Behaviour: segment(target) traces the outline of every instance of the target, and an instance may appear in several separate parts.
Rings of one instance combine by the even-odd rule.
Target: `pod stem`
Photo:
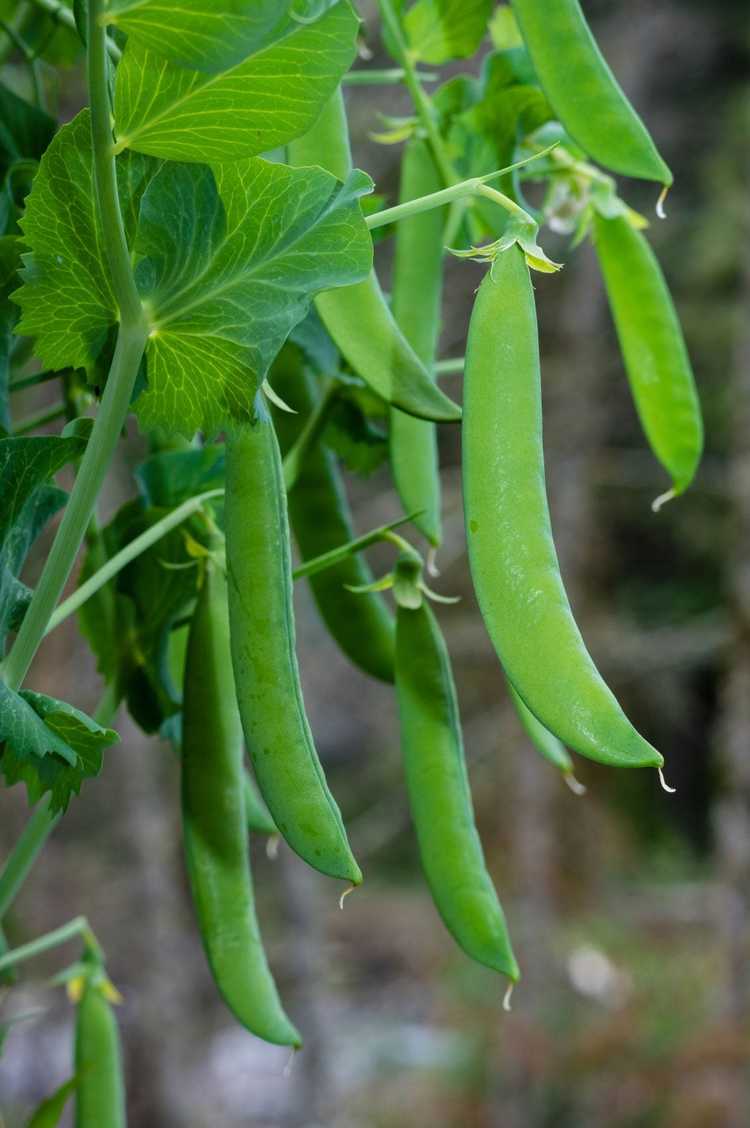
[[[9,951],[0,957],[0,972],[8,968],[33,958],[76,937],[81,937],[84,941],[86,948],[101,957],[101,948],[85,916],[78,916],[60,927],[51,931],[36,939]]]

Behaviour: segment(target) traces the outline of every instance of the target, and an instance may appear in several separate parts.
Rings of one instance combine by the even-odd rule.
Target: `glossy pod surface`
[[[703,442],[702,418],[692,370],[681,327],[659,264],[645,237],[622,217],[607,219],[596,213],[594,223],[595,244],[622,353],[640,420],[653,451],[672,478],[674,493],[682,493],[692,481],[701,457]]]
[[[469,556],[474,586],[485,625],[507,675],[529,710],[571,750],[608,765],[660,767],[663,758],[632,726],[595,667],[574,620],[561,577],[551,530],[544,471],[541,390],[536,316],[529,272],[522,252],[514,247],[500,255],[482,282],[474,304],[467,345],[464,382],[464,421],[462,433],[464,509]]]
[[[416,831],[422,864],[436,906],[450,933],[469,956],[517,981],[520,972],[513,954],[502,909],[485,864],[481,843],[476,829],[463,749],[456,693],[447,650],[431,609],[424,603],[416,610],[399,607],[397,614],[396,681],[403,752],[410,807]]]
[[[372,584],[373,576],[363,556],[357,553],[308,579],[319,611],[328,631],[348,658],[366,673],[381,680],[392,682],[395,644],[395,624],[382,598],[376,593],[355,594],[346,588]],[[312,559],[355,538],[351,515],[344,487],[333,452],[326,450],[318,440],[307,453],[288,498],[290,522],[303,560]],[[295,441],[318,400],[316,381],[294,349],[287,348],[273,370],[272,383],[279,395],[297,414],[279,412],[277,427],[282,450],[288,449]]]
[[[305,713],[296,655],[288,518],[281,460],[273,425],[266,421],[240,429],[228,438],[225,512],[227,565],[232,661],[243,728],[259,788],[280,833],[297,853],[313,867],[333,877],[360,884],[361,872],[351,853],[339,809],[328,788]]]
[[[644,124],[624,94],[601,52],[589,28],[578,0],[511,0],[522,34],[541,84],[554,112],[568,133],[591,157],[611,170],[626,175],[655,181],[668,185],[672,183],[671,171],[658,152]]]
[[[246,797],[247,778],[243,766],[243,735],[235,698],[230,649],[226,580],[218,567],[209,561],[190,628],[184,686],[182,761],[182,819],[186,864],[194,906],[204,947],[218,990],[238,1020],[254,1034],[272,1043],[299,1046],[300,1037],[285,1015],[266,959],[256,917],[248,851]]]
[[[75,1102],[75,1128],[126,1128],[125,1098],[120,1043],[116,1020],[111,1006],[97,985],[89,980],[85,985],[77,1010],[75,1038],[75,1072],[78,1079]]]
[[[383,399],[410,414],[437,421],[458,421],[462,412],[431,380],[429,374],[400,330],[388,307],[374,271],[362,283],[321,293],[316,299],[316,307],[330,335],[349,364]],[[347,123],[340,89],[329,102],[312,130],[288,146],[289,162],[296,166],[317,165],[344,180],[352,168]]]
[[[433,377],[441,314],[443,236],[445,221],[445,209],[432,209],[399,222],[397,226],[392,294],[392,310],[399,327],[419,358]],[[440,486],[436,430],[435,425],[392,408],[390,415],[390,458],[394,479],[405,513],[422,512],[413,522],[433,546],[439,546],[441,539]],[[400,202],[406,202],[439,190],[444,187],[426,141],[413,138],[406,146],[402,162]]]

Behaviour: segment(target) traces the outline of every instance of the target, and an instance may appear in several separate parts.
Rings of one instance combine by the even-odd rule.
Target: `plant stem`
[[[382,21],[396,46],[404,72],[404,81],[410,92],[416,110],[429,141],[435,161],[446,186],[450,186],[456,183],[458,178],[438,129],[435,113],[431,101],[422,87],[414,60],[405,42],[399,19],[391,0],[379,0]]]
[[[50,616],[45,631],[45,635],[54,630],[125,567],[154,544],[198,510],[209,500],[223,495],[223,489],[214,489],[189,499],[134,539],[93,574],[64,601],[57,606]]]
[[[67,28],[77,33],[75,18],[72,10],[64,5],[60,0],[32,0],[35,5],[46,12]],[[123,53],[114,41],[106,37],[106,49],[113,60],[119,61]]]
[[[0,971],[37,956],[78,936],[82,936],[88,946],[100,952],[100,947],[93,934],[85,917],[80,916],[73,919],[66,924],[36,939],[9,951],[4,955],[0,957]]]
[[[29,376],[17,378],[9,384],[9,392],[13,393],[21,391],[31,387],[46,383],[56,378],[60,378],[64,375],[66,370],[47,370]]]
[[[18,425],[13,429],[13,435],[17,437],[25,435],[46,424],[63,417],[66,413],[66,408],[65,404],[57,403],[38,412],[20,421]]]
[[[330,382],[316,406],[309,416],[298,438],[283,459],[283,468],[284,482],[287,493],[292,489],[296,482],[306,455],[321,433],[326,424],[331,407],[338,392],[338,387],[334,382]]]
[[[439,375],[441,374],[445,375],[462,372],[465,365],[465,357],[459,357],[455,358],[449,358],[435,362],[434,371]]]
[[[406,71],[402,68],[390,68],[388,69],[364,69],[349,71],[342,80],[343,84],[349,86],[369,86],[396,85],[406,80]],[[435,82],[439,79],[439,74],[428,72],[416,72],[418,80],[422,82]]]
[[[50,814],[48,797],[43,797],[36,806],[21,835],[17,841],[0,874],[0,921],[4,918],[25,880],[47,839],[59,820],[60,814]]]
[[[413,520],[417,513],[413,513],[388,524],[381,526],[362,536],[303,563],[293,571],[293,579],[296,580],[314,575],[337,564],[342,560],[349,556],[359,552],[379,541],[390,539],[391,530]]]
[[[66,509],[40,579],[17,636],[3,667],[6,683],[13,690],[20,686],[44,636],[49,619],[68,579],[82,542],[126,418],[148,333],[148,328],[135,284],[119,204],[112,141],[108,84],[105,30],[100,22],[101,0],[89,0],[87,70],[92,123],[96,196],[102,226],[104,246],[115,296],[120,312],[120,323],[115,350],[100,408]]]

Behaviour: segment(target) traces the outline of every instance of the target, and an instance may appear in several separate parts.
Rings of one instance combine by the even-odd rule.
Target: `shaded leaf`
[[[0,769],[9,787],[21,781],[26,784],[30,803],[36,803],[45,792],[50,792],[50,811],[65,811],[72,794],[78,794],[84,779],[97,775],[101,769],[103,749],[120,740],[117,733],[103,727],[70,705],[45,695],[25,690],[16,693],[0,682]]]
[[[157,156],[196,162],[235,160],[271,150],[307,132],[353,61],[358,20],[347,0],[341,0],[313,24],[297,24],[286,36],[253,53],[231,69],[213,75],[179,66],[136,41],[129,42],[118,68],[115,95],[115,128],[119,150],[129,148]]]
[[[20,98],[4,84],[0,83],[0,177],[4,176],[10,167],[17,161],[25,158],[38,159],[43,154],[53,137],[56,126],[55,120],[42,110]]]
[[[416,59],[434,65],[441,64],[452,59],[468,57],[475,52],[485,33],[495,0],[418,0],[404,16],[403,25],[408,44]]]
[[[52,1095],[41,1102],[31,1117],[26,1128],[57,1128],[69,1098],[77,1088],[79,1078],[73,1077],[61,1085]]]

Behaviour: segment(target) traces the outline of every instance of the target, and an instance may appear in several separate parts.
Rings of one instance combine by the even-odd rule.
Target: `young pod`
[[[669,186],[672,182],[672,173],[660,155],[644,124],[624,94],[601,52],[589,28],[578,0],[512,0],[512,6],[541,85],[555,114],[570,136],[595,160],[613,171],[629,176],[653,180]]]
[[[260,791],[279,830],[291,847],[313,867],[331,876],[359,885],[362,874],[351,852],[337,803],[331,795],[315,748],[305,711],[296,655],[289,528],[281,458],[273,425],[269,420],[239,428],[228,438],[225,509],[227,570],[232,661],[243,729]]]
[[[125,1096],[119,1033],[112,1008],[95,973],[87,978],[77,1009],[75,1036],[75,1073],[78,1080],[75,1092],[75,1128],[126,1128]]]
[[[443,237],[445,221],[445,209],[432,209],[399,222],[397,226],[392,293],[392,310],[400,329],[434,380],[435,355],[440,331],[442,280]],[[405,514],[419,512],[414,523],[434,548],[441,542],[441,500],[436,428],[434,424],[392,408],[390,414],[390,459],[394,479]],[[426,141],[412,138],[405,147],[401,169],[400,203],[440,190],[443,186]]]
[[[249,1031],[272,1043],[300,1046],[300,1037],[284,1013],[267,962],[256,917],[248,851],[246,790],[249,782],[243,766],[243,741],[231,663],[226,581],[222,570],[209,559],[190,628],[185,670],[182,745],[182,813],[184,848],[192,898],[206,955],[218,989],[235,1016]]]
[[[633,227],[624,216],[608,219],[595,212],[594,240],[625,365],[639,417],[653,452],[672,478],[674,496],[682,493],[692,481],[701,457],[703,442],[702,418],[691,365],[680,324],[659,264],[644,235]]]
[[[325,326],[347,362],[383,399],[411,415],[437,421],[458,421],[462,412],[433,382],[424,366],[400,330],[388,307],[374,271],[363,282],[318,294],[316,307]],[[339,88],[310,132],[288,145],[289,162],[296,166],[318,165],[343,180],[352,168],[347,124],[342,94]]]
[[[458,944],[471,958],[517,981],[519,974],[502,909],[487,869],[476,826],[465,761],[456,692],[446,646],[432,611],[424,599],[415,608],[399,605],[397,613],[396,656],[396,682],[403,754],[410,809],[416,831],[422,865],[438,912]]]
[[[573,616],[561,577],[551,529],[544,473],[541,390],[536,314],[529,272],[521,249],[513,247],[499,255],[479,286],[472,314],[466,350],[462,439],[464,513],[472,579],[485,625],[507,675],[523,701],[540,722],[573,751],[612,766],[661,767],[663,758],[632,726],[593,663]]]

